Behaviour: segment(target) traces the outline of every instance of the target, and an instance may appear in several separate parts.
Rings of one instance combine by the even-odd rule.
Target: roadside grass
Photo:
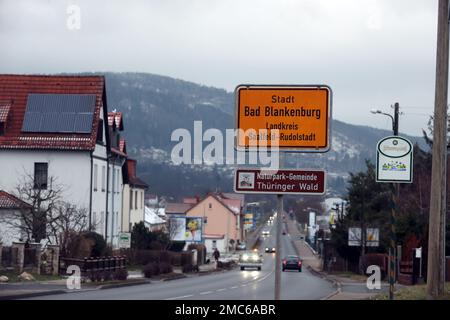
[[[4,271],[0,271],[0,276],[7,276],[10,280],[6,283],[24,282],[28,282],[28,281],[26,281],[20,280],[19,276],[20,274],[14,271],[6,270],[2,270]],[[64,279],[64,277],[57,275],[59,276],[51,275],[39,275],[34,273],[28,272],[29,273],[35,278],[35,281],[51,281]],[[30,281],[29,282],[33,282],[34,281]]]
[[[357,274],[349,272],[341,272],[339,273],[331,273],[331,275],[338,276],[338,277],[347,278],[352,280],[361,281],[366,281],[368,277],[368,276]]]
[[[394,293],[394,300],[426,300],[426,284],[421,284],[423,285],[418,285],[406,287],[398,290]],[[445,285],[445,294],[438,300],[450,300],[450,284],[448,281]],[[381,293],[371,298],[371,300],[389,300],[389,293]]]

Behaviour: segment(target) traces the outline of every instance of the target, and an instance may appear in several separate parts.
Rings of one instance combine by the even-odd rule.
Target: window
[[[208,218],[205,216],[203,219],[203,223],[206,224],[207,224]]]
[[[34,166],[34,188],[37,189],[47,189],[48,175],[48,163],[35,163]]]
[[[96,229],[97,231],[97,219],[96,212],[93,212],[92,221],[92,225],[95,231]]]
[[[102,234],[103,236],[104,232],[104,212],[101,212],[100,217],[100,221],[99,225],[100,229],[100,234]]]
[[[102,192],[105,192],[106,178],[106,170],[105,166],[102,166],[102,178],[101,176],[102,182]]]
[[[116,184],[115,182],[117,178],[116,176],[116,172],[114,168],[114,166],[111,171],[112,171],[114,170],[115,171],[111,173],[112,178],[111,185],[111,191],[114,192],[115,192],[115,188]]]
[[[116,171],[117,172],[116,187],[116,192],[119,193],[120,181],[119,179],[120,171],[118,168]]]
[[[108,187],[108,192],[111,192],[112,186],[112,171],[111,169],[109,170],[108,179],[109,180]]]
[[[0,122],[0,136],[3,135],[4,135],[5,131],[5,124],[4,122]]]
[[[93,174],[93,178],[94,182],[93,180],[94,187],[93,185],[94,191],[97,191],[98,185],[98,178],[97,180],[98,172],[98,165],[96,164],[94,164]]]
[[[134,198],[135,202],[134,208],[137,209],[138,209],[137,204],[137,191],[135,191],[135,200]]]
[[[209,203],[209,209],[212,209],[212,203]]]
[[[133,192],[134,191],[130,190],[130,207],[129,205],[131,211],[133,208]]]
[[[103,119],[99,119],[98,123],[97,138],[97,143],[103,143]]]

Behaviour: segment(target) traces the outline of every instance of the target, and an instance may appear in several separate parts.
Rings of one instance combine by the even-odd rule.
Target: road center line
[[[204,295],[213,293],[213,291],[208,291],[204,292],[201,292],[200,295]]]
[[[189,295],[180,296],[176,297],[164,299],[167,300],[173,300],[186,298],[194,296],[191,294]]]

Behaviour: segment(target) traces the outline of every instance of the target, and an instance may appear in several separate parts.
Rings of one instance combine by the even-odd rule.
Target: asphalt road
[[[163,282],[158,282],[142,285],[102,290],[86,291],[39,297],[33,298],[40,300],[116,300],[175,300],[179,299],[196,300],[274,300],[275,264],[275,254],[264,254],[264,246],[275,246],[275,227],[271,226],[271,234],[264,241],[261,247],[261,252],[265,255],[261,271],[246,270],[241,272],[238,268],[227,272],[210,274]],[[282,272],[281,299],[286,300],[317,300],[329,295],[336,290],[331,283],[312,274],[304,267],[302,272],[294,271]],[[290,235],[282,235],[282,256],[296,253],[290,240]]]

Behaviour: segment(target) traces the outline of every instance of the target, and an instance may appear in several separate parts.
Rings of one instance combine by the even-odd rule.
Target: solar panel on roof
[[[26,110],[22,130],[24,132],[61,133],[91,133],[93,120],[95,108],[96,95],[66,94],[28,94]]]

